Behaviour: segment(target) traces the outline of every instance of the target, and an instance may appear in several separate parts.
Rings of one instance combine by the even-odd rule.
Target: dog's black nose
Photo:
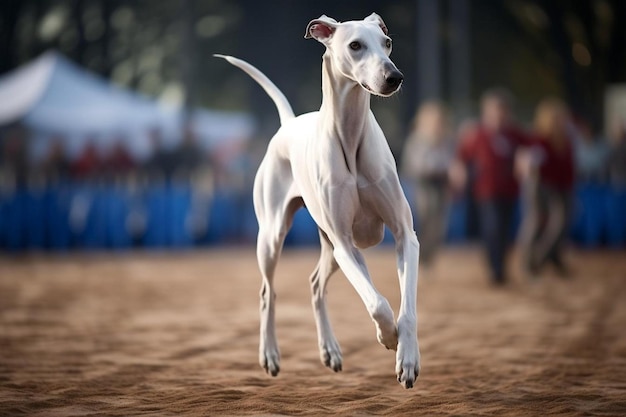
[[[388,86],[392,88],[396,88],[400,85],[403,80],[403,74],[399,71],[395,69],[386,74],[385,81]]]

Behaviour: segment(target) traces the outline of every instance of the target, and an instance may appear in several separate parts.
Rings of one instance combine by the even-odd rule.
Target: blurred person
[[[182,140],[178,146],[174,150],[172,154],[174,170],[176,174],[190,174],[201,166],[205,161],[204,153],[198,144],[196,136],[189,125],[184,128]]]
[[[607,161],[608,172],[610,185],[615,189],[626,190],[626,118],[616,125],[616,127],[611,137],[611,141]]]
[[[575,175],[575,161],[572,132],[569,127],[570,118],[568,106],[558,98],[547,98],[540,102],[536,109],[532,139],[532,147],[528,155],[524,176],[525,213],[520,235],[523,269],[531,276],[535,276],[545,264],[551,263],[561,275],[565,276],[569,273],[562,256],[563,246],[569,226]]]
[[[125,144],[124,138],[117,138],[114,143],[113,147],[103,161],[103,168],[108,174],[113,176],[126,175],[130,174],[136,166],[135,161],[129,152]]]
[[[473,192],[473,182],[475,176],[472,166],[465,166],[455,159],[451,164],[448,177],[449,177],[450,188],[453,199],[460,199],[464,200],[464,213],[465,218],[464,233],[466,238],[471,239],[476,239],[481,237],[480,229],[479,212],[477,202]],[[468,117],[460,121],[456,131],[456,139],[463,138],[472,134],[480,125],[480,120],[476,118]]]
[[[217,188],[224,190],[229,189],[235,192],[245,193],[245,190],[249,190],[253,180],[254,170],[252,166],[251,156],[249,151],[247,142],[239,139],[234,139],[214,148],[210,153],[210,158],[211,164],[215,171],[215,184]]]
[[[480,229],[482,239],[486,252],[492,283],[499,285],[506,283],[505,263],[507,251],[510,244],[515,206],[518,198],[518,182],[513,168],[518,150],[529,144],[529,138],[514,123],[512,112],[512,97],[508,91],[501,89],[493,89],[484,93],[481,102],[481,120],[476,126],[465,128],[457,150],[457,159],[451,168],[450,175],[456,189],[464,187],[468,177],[467,170],[471,169],[474,174],[473,183],[473,194],[478,206]]]
[[[29,137],[25,127],[18,125],[13,125],[7,129],[2,139],[0,151],[0,170],[2,174],[9,177],[14,186],[20,187],[25,186],[28,180],[30,168],[28,154],[28,145]]]
[[[448,171],[454,156],[453,143],[448,126],[448,116],[445,108],[438,102],[426,102],[418,110],[409,136],[404,147],[401,171],[404,177],[411,181],[414,191],[417,222],[417,228],[421,242],[420,258],[424,264],[428,265],[433,259],[434,255],[444,239],[449,202]]]
[[[609,150],[604,141],[601,137],[596,136],[587,122],[582,119],[574,123],[576,134],[575,139],[575,163],[577,176],[581,181],[596,183],[605,181],[607,173],[606,168],[607,159]]]
[[[50,141],[46,154],[45,154],[40,166],[41,171],[48,182],[55,182],[66,179],[70,173],[70,165],[66,155],[64,138],[60,136],[53,136]]]
[[[80,180],[93,179],[100,174],[103,164],[97,147],[93,138],[89,138],[86,143],[81,153],[75,161],[71,165],[71,171],[73,177]]]
[[[172,152],[164,147],[162,132],[157,128],[152,128],[148,134],[151,148],[150,155],[143,165],[143,171],[150,177],[164,177],[165,179],[170,178],[174,170]]]

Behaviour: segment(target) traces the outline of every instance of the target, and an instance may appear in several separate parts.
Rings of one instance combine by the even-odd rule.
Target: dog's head
[[[381,18],[375,12],[361,21],[339,22],[332,18],[323,15],[319,18],[311,21],[306,28],[305,38],[313,38],[325,45],[330,54],[326,54],[334,60],[335,67],[346,77],[354,81],[371,94],[388,97],[399,90],[403,80],[403,76],[389,57],[392,50],[392,42],[385,24]]]

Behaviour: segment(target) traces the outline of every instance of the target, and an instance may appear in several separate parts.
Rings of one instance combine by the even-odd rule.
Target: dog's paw
[[[418,378],[420,371],[420,357],[418,345],[416,340],[410,340],[406,343],[401,340],[398,345],[398,349],[396,355],[396,368],[397,380],[404,388],[408,389],[413,387],[417,378]]]
[[[280,370],[280,352],[276,349],[260,349],[259,362],[262,368],[269,374],[274,377],[277,376]]]
[[[328,342],[321,346],[320,347],[320,358],[322,363],[327,367],[331,369],[335,372],[342,371],[342,354],[339,346],[336,341]]]
[[[371,316],[376,326],[378,342],[387,348],[387,349],[396,350],[398,342],[398,331],[395,322],[393,313],[386,299],[385,302],[380,305],[376,312]]]
[[[389,350],[397,350],[398,339],[397,330],[395,326],[391,327],[387,326],[379,326],[377,322],[377,338],[378,342]]]

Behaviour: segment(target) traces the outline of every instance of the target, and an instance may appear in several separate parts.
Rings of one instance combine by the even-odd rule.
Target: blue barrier
[[[622,248],[626,243],[626,189],[621,189],[606,193],[604,204],[604,209],[606,213],[606,223],[607,241],[609,245],[615,248]]]
[[[165,185],[153,185],[148,188],[145,193],[146,215],[146,229],[142,243],[148,247],[165,247],[169,242],[167,230],[164,226],[166,223],[168,215],[168,209],[166,189]]]
[[[7,199],[6,195],[0,194],[0,247],[6,247],[5,241],[6,237],[6,224],[7,224],[5,211],[5,207]]]
[[[29,220],[26,216],[26,209],[28,201],[28,193],[22,189],[18,189],[10,197],[5,200],[3,213],[5,236],[5,245],[7,249],[14,251],[22,250],[26,248],[27,242],[26,226]]]
[[[170,238],[169,244],[174,247],[189,247],[193,242],[190,218],[189,216],[191,204],[191,188],[187,185],[178,185],[168,188],[167,200],[169,205],[168,210],[169,214],[167,220],[168,234]]]
[[[47,222],[46,215],[46,201],[49,196],[47,191],[42,188],[26,193],[25,198],[25,240],[25,246],[32,249],[42,249],[46,247],[46,226]]]
[[[601,243],[605,229],[604,206],[605,196],[610,190],[606,187],[595,184],[579,184],[576,188],[573,227],[573,235],[574,239],[586,247],[593,247],[597,246]]]
[[[187,183],[154,184],[134,193],[123,187],[59,184],[43,190],[18,189],[0,194],[0,249],[15,251],[30,249],[66,250],[73,247],[98,249],[103,248],[125,249],[137,244],[149,247],[188,247],[194,245],[254,242],[258,231],[251,195],[238,195],[231,192],[218,191],[211,196],[194,195],[194,189]],[[616,190],[596,184],[579,184],[576,189],[571,234],[575,241],[587,247],[594,247],[605,244],[622,249],[626,244],[626,190]],[[295,214],[293,225],[285,241],[285,246],[298,246],[317,245],[319,241],[317,226],[305,208]],[[467,200],[460,200],[452,203],[449,210],[446,238],[447,242],[463,242],[467,236]],[[393,238],[386,228],[383,242],[392,244]]]
[[[446,242],[456,243],[464,241],[466,237],[467,209],[467,202],[464,200],[459,200],[452,203],[449,209],[448,216],[448,221],[446,235]]]
[[[128,224],[128,219],[130,211],[130,196],[128,192],[120,188],[116,188],[105,192],[105,206],[106,242],[108,247],[119,249],[129,248],[132,244],[132,239]]]
[[[97,190],[88,189],[83,191],[83,195],[88,201],[86,216],[86,220],[84,228],[78,236],[80,242],[80,246],[91,249],[106,248],[106,240],[107,226],[106,222],[107,212],[107,202],[108,194],[106,190],[96,189]]]
[[[242,242],[248,243],[255,242],[257,237],[258,231],[258,225],[256,217],[254,210],[252,195],[249,195],[242,199],[242,220],[241,224]]]
[[[285,246],[302,246],[319,245],[319,234],[317,225],[310,215],[307,209],[303,207],[295,213],[292,226],[288,234],[285,239]]]
[[[221,192],[217,192],[214,196],[210,207],[209,222],[207,237],[207,242],[213,244],[227,242],[234,237],[232,233],[236,228],[236,222],[242,220],[237,218],[238,214],[236,200],[235,196],[229,193]]]
[[[46,199],[46,225],[45,227],[48,238],[47,246],[54,250],[65,250],[69,248],[71,244],[72,236],[70,226],[70,218],[69,218],[72,200],[72,190],[70,186],[66,185],[58,185],[48,190],[48,195]]]

